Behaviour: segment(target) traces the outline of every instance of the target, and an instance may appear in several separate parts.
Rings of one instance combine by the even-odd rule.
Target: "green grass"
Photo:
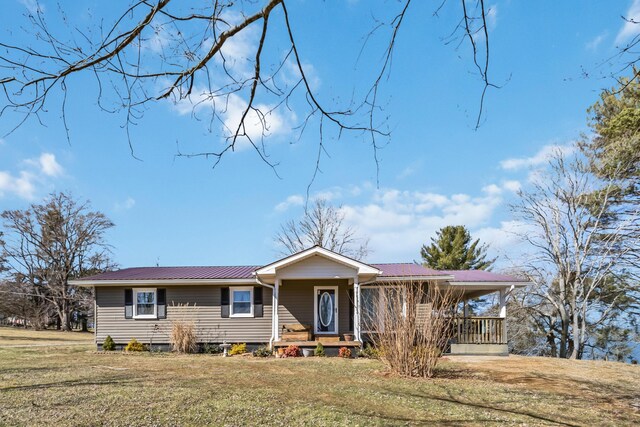
[[[604,362],[574,362],[535,358],[482,359],[444,362],[438,372],[438,377],[430,380],[405,379],[386,374],[378,361],[331,358],[293,359],[261,359],[244,356],[227,358],[205,355],[96,353],[90,345],[15,348],[0,346],[0,425],[50,425],[63,426],[100,425],[409,425],[425,424],[448,425],[629,425],[640,423],[640,375],[638,367]]]

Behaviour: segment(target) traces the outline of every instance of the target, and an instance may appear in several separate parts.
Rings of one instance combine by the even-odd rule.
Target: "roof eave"
[[[447,282],[451,285],[456,286],[465,286],[469,287],[474,286],[491,286],[512,287],[510,286],[519,287],[525,287],[533,283],[530,282],[514,281],[454,281],[456,280]]]
[[[448,281],[453,279],[454,277],[450,275],[428,275],[424,276],[392,276],[380,277],[380,276],[375,279],[376,282],[389,282],[394,281],[392,282],[405,281],[418,281],[441,280]]]
[[[75,280],[69,281],[69,284],[76,286],[83,287],[121,286],[144,285],[156,284],[161,285],[188,284],[195,285],[212,285],[235,284],[255,284],[255,278],[230,278],[228,279],[137,279],[115,280]]]

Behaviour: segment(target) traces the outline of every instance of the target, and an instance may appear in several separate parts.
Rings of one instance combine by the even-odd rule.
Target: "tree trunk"
[[[82,332],[88,332],[88,320],[86,316],[83,316],[81,320],[82,330]]]
[[[551,356],[552,357],[558,357],[557,346],[556,347],[555,337],[553,333],[554,332],[549,332],[546,337],[550,348]]]
[[[71,322],[70,315],[68,308],[65,307],[65,308],[62,313],[61,318],[62,316],[61,322],[62,330],[65,331],[70,331],[72,330],[71,326]]]

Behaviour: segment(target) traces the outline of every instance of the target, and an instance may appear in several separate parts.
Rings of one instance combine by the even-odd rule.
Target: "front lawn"
[[[0,346],[0,425],[54,425],[58,426],[105,425],[384,425],[428,424],[449,425],[631,425],[640,423],[640,371],[637,366],[600,362],[574,362],[535,358],[456,359],[442,363],[437,378],[430,380],[404,379],[385,374],[380,362],[369,360],[343,360],[338,358],[288,359],[259,359],[245,356],[226,358],[204,355],[96,353],[90,345],[18,348]]]

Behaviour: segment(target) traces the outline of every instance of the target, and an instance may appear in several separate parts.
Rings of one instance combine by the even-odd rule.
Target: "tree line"
[[[9,317],[15,317],[36,328],[43,328],[54,325],[63,330],[72,330],[72,323],[79,323],[86,331],[87,321],[93,313],[93,294],[91,290],[70,285],[70,280],[104,271],[114,267],[104,235],[114,225],[103,213],[92,210],[89,202],[79,202],[67,193],[53,193],[41,203],[32,205],[24,210],[8,210],[1,213],[3,229],[0,233],[0,270],[3,274],[0,280],[0,314]]]

